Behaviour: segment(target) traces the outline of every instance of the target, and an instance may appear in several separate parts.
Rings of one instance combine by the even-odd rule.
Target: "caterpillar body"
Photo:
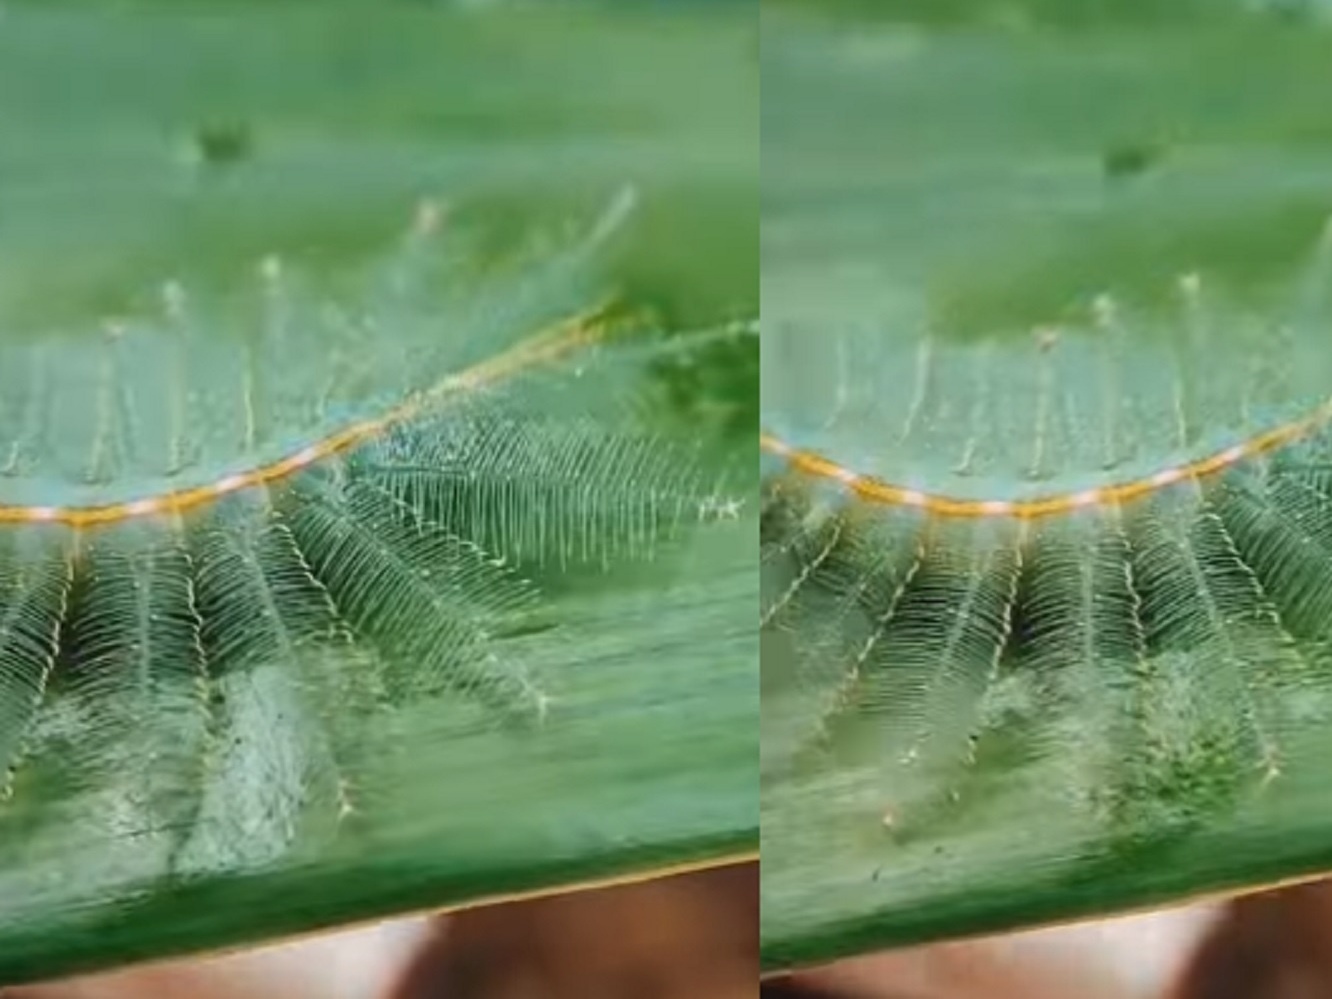
[[[42,830],[102,800],[98,821],[79,829],[113,881],[248,869],[275,862],[301,843],[322,850],[374,795],[359,779],[370,721],[439,697],[469,705],[478,728],[544,725],[560,710],[560,680],[531,667],[522,636],[540,632],[560,642],[542,592],[564,569],[649,557],[686,525],[731,516],[738,502],[700,469],[686,445],[652,429],[642,417],[642,373],[649,362],[683,349],[678,340],[636,335],[614,310],[593,298],[592,254],[632,206],[626,193],[580,238],[486,274],[456,272],[460,251],[434,202],[423,205],[403,245],[353,308],[301,293],[300,276],[274,257],[261,262],[248,304],[198,303],[179,282],[166,285],[157,312],[109,322],[98,339],[41,336],[0,346],[0,841],[7,895],[20,902],[52,875],[48,864],[21,859]]]
[[[1312,719],[1327,717],[1332,611],[1332,343],[1325,328],[1329,249],[1326,237],[1282,312],[1262,316],[1243,310],[1195,273],[1180,276],[1171,310],[1136,313],[1106,293],[1088,301],[1079,321],[1033,331],[1027,338],[906,338],[866,329],[819,342],[803,330],[780,331],[764,343],[763,629],[765,637],[765,774],[820,773],[831,757],[879,790],[865,815],[900,836],[930,828],[986,796],[985,759],[1002,759],[1056,787],[1055,801],[1114,843],[1156,841],[1189,830],[1283,775]]]

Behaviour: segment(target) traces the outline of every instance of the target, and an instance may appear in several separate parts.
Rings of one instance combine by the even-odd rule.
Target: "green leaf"
[[[777,969],[876,948],[1100,914],[1314,873],[1329,866],[1325,737],[1332,696],[1328,638],[1332,352],[1327,348],[1331,147],[1324,104],[1332,71],[1332,27],[1321,4],[1017,3],[777,5],[764,23],[762,750],[763,963]]]
[[[756,292],[756,81],[752,20],[742,6],[672,12],[566,7],[521,13],[414,4],[70,3],[10,5],[0,35],[0,905],[0,980],[9,983],[419,909],[454,906],[753,855],[757,842],[757,640],[752,627],[756,479],[737,413],[753,412],[757,395]]]

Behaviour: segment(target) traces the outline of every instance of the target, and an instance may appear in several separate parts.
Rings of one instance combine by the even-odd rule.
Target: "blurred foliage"
[[[1326,17],[1332,10],[1324,0],[778,0],[772,5],[803,10],[833,20],[851,18],[871,22],[906,22],[924,25],[1023,28],[1039,26],[1078,28],[1156,25],[1190,25],[1205,17],[1213,25],[1229,21],[1239,24],[1284,23],[1307,24]]]

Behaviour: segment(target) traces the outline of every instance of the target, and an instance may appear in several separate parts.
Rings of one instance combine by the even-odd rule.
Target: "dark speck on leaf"
[[[1113,146],[1106,150],[1102,157],[1102,166],[1105,176],[1110,180],[1122,179],[1140,175],[1148,171],[1158,163],[1163,155],[1163,150],[1152,145],[1137,143],[1126,143]]]
[[[243,123],[225,123],[213,123],[200,126],[195,133],[194,140],[200,156],[204,163],[217,166],[231,165],[246,159],[253,153],[253,136],[249,126]]]

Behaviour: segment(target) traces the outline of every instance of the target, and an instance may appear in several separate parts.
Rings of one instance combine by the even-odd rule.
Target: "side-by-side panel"
[[[772,970],[893,945],[1081,917],[1311,874],[1328,867],[1327,723],[1332,717],[1332,202],[1332,136],[1324,98],[1332,81],[1332,24],[1317,4],[1071,3],[901,3],[769,3],[763,21],[761,544],[763,955]]]
[[[19,3],[5,7],[0,35],[0,993],[13,984],[250,943],[403,913],[453,910],[753,861],[758,851],[757,479],[752,448],[758,396],[758,31],[753,4],[254,2],[247,0]]]

